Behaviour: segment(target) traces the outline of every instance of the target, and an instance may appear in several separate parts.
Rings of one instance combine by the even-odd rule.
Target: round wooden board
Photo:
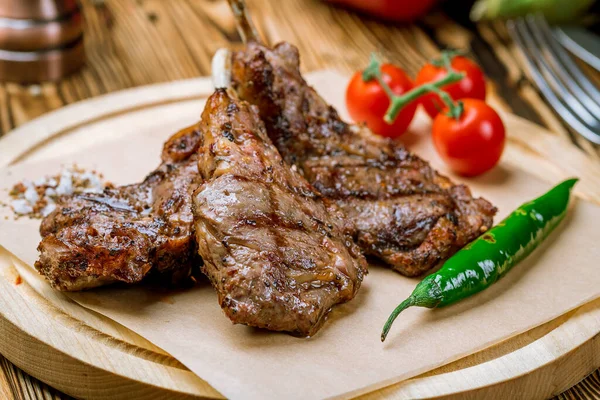
[[[18,261],[0,246],[0,353],[28,373],[72,396],[91,399],[184,398],[198,397],[219,398],[220,394],[166,353],[138,335],[111,320],[79,306],[57,291],[51,299],[42,297],[26,282],[16,285]],[[422,375],[363,396],[368,399],[383,398],[405,399],[438,397],[485,398],[546,398],[564,391],[600,366],[600,300],[588,304],[544,325],[487,349]],[[120,136],[151,129],[177,129],[193,122],[199,114],[203,100],[213,91],[210,82],[204,78],[137,88],[100,97],[71,105],[37,119],[13,131],[0,140],[0,167],[52,157]],[[560,178],[576,175],[583,178],[576,194],[596,202],[600,199],[600,168],[573,146],[539,127],[513,116],[505,115],[509,139],[504,161],[516,164],[545,179],[555,181]],[[308,80],[316,84],[342,80],[339,75],[325,71],[309,74]]]

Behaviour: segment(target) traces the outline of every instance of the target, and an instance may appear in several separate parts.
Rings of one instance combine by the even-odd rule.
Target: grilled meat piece
[[[141,281],[149,272],[166,275],[160,279],[176,281],[187,276],[193,263],[197,263],[196,248],[192,232],[193,218],[191,207],[191,195],[201,182],[197,167],[197,152],[200,142],[200,133],[197,126],[192,126],[177,133],[166,142],[162,156],[162,164],[141,183],[106,190],[100,194],[82,194],[63,197],[55,210],[42,221],[40,232],[43,238],[38,247],[40,258],[35,264],[36,269],[47,278],[55,289],[66,291],[74,291],[100,286],[118,281],[133,283]]]
[[[335,109],[329,105],[305,82],[299,71],[299,56],[297,48],[288,43],[280,43],[272,49],[251,41],[244,50],[235,52],[232,58],[232,72],[233,86],[240,98],[258,106],[269,136],[286,162],[297,166],[307,180],[324,196],[334,201],[347,217],[347,229],[365,253],[379,258],[404,275],[412,276],[421,274],[447,258],[455,251],[492,226],[492,222],[496,209],[486,200],[473,197],[465,185],[457,185],[431,168],[429,164],[393,141],[375,137],[365,127],[346,124],[339,117]],[[254,32],[246,27],[244,35],[251,38]],[[235,10],[238,18],[245,19],[238,11],[244,7],[238,5]]]
[[[294,169],[285,164],[269,139],[255,108],[230,96],[224,89],[218,89],[209,99],[203,113],[201,125],[203,143],[199,151],[199,171],[205,181],[194,195],[195,232],[200,254],[204,261],[203,271],[210,279],[218,294],[220,304],[227,316],[234,322],[271,330],[291,332],[309,337],[318,330],[331,307],[352,299],[359,288],[366,269],[366,262],[351,238],[344,236],[339,228],[342,218],[340,214],[328,212],[319,195]]]

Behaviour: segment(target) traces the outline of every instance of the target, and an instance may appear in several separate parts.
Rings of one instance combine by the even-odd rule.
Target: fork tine
[[[507,26],[509,32],[515,43],[519,49],[520,57],[523,63],[528,71],[531,78],[539,89],[548,102],[568,125],[582,136],[594,143],[600,144],[600,132],[595,131],[579,120],[576,116],[552,90],[546,83],[544,77],[528,53],[529,49],[526,45],[522,35],[528,35],[526,27],[523,21],[519,20],[508,21]]]
[[[517,30],[521,33],[521,38],[527,48],[528,53],[537,65],[538,69],[545,79],[546,83],[551,85],[555,92],[561,95],[561,100],[566,106],[570,107],[579,118],[589,125],[594,126],[598,125],[599,121],[572,95],[569,88],[564,85],[551,67],[547,63],[540,49],[543,43],[536,42],[529,29],[529,23],[521,21],[517,25]]]
[[[556,70],[549,65],[548,61],[540,49],[545,47],[545,43],[543,39],[540,41],[533,31],[532,24],[535,28],[535,21],[528,16],[522,26],[521,33],[527,47],[534,60],[536,61],[539,68],[549,84],[553,87],[555,92],[561,94],[561,98],[574,112],[577,116],[589,125],[594,126],[600,126],[600,121],[595,117],[581,100],[578,92],[573,93],[572,89],[577,86],[568,80],[563,82],[557,74]],[[596,104],[590,98],[589,103],[594,105],[598,108]],[[600,115],[600,113],[595,114]]]
[[[549,45],[549,50],[553,55],[573,78],[577,83],[593,100],[596,104],[600,104],[600,91],[592,81],[586,76],[567,51],[558,41],[555,33],[553,33],[546,19],[540,16],[536,16],[536,24],[540,31],[547,39],[546,41]]]
[[[535,16],[528,16],[526,20],[530,31],[533,35],[538,44],[542,47],[542,52],[545,56],[545,60],[554,74],[556,74],[562,83],[568,86],[568,88],[584,107],[593,115],[600,116],[600,102],[595,101],[581,85],[581,83],[576,76],[573,76],[567,68],[563,65],[555,52],[554,48],[557,44],[556,40],[549,29],[547,24],[544,18],[537,15]]]

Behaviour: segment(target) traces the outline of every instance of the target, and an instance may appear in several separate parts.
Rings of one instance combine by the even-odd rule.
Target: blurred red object
[[[409,22],[419,18],[427,13],[438,0],[327,0],[331,3],[347,6],[383,19],[405,22]]]

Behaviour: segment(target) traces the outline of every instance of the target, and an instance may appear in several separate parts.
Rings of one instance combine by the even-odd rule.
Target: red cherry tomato
[[[330,2],[351,7],[384,19],[398,21],[407,22],[412,21],[426,14],[429,10],[436,2],[436,0],[421,0],[417,1],[413,0],[329,0]]]
[[[410,103],[402,109],[392,124],[385,123],[384,118],[391,101],[376,79],[365,82],[362,77],[362,71],[358,71],[352,78],[347,88],[346,95],[346,105],[351,117],[357,122],[364,122],[373,132],[382,136],[395,138],[404,133],[414,116],[417,105],[416,101]],[[400,95],[413,88],[413,83],[403,70],[390,64],[382,64],[381,69],[383,79],[395,94]]]
[[[438,114],[434,120],[432,129],[433,141],[438,153],[455,172],[465,176],[473,176],[481,174],[489,170],[497,164],[503,151],[505,142],[505,129],[502,121],[498,114],[483,101],[475,99],[463,99],[464,111],[458,120],[447,115],[445,110]]]
[[[461,56],[455,56],[452,60],[451,65],[454,70],[466,73],[465,77],[458,82],[440,88],[447,92],[455,100],[470,98],[485,100],[486,92],[484,75],[479,66],[471,60]],[[432,64],[428,63],[419,71],[415,81],[415,85],[420,85],[435,81],[445,76],[447,72],[444,67],[438,67]],[[431,118],[434,118],[444,106],[438,95],[432,93],[421,97],[420,101]]]

